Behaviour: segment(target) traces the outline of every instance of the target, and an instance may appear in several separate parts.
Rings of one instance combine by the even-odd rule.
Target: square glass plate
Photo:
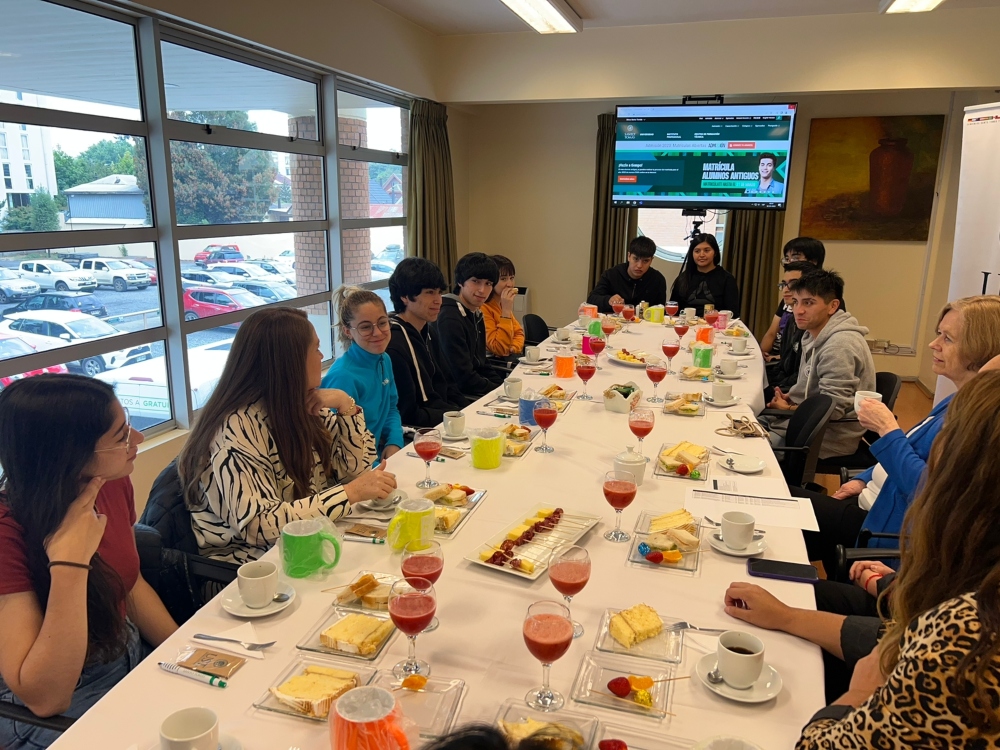
[[[373,662],[379,658],[386,647],[396,635],[397,631],[394,625],[390,632],[382,641],[373,653],[367,655],[353,654],[331,648],[323,644],[320,638],[320,634],[340,620],[350,615],[364,614],[366,616],[391,622],[388,612],[380,612],[368,611],[360,614],[357,610],[335,608],[333,613],[322,618],[319,622],[296,646],[299,650],[322,654],[326,656]]]
[[[705,553],[703,548],[704,544],[700,518],[695,518],[692,523],[682,527],[699,538],[700,542],[698,549],[691,552],[682,552],[683,557],[679,563],[653,563],[647,560],[639,551],[639,545],[649,537],[650,520],[659,514],[644,510],[637,521],[629,548],[629,552],[626,564],[631,567],[659,570],[683,572],[694,574],[698,571],[702,557]]]
[[[707,481],[711,462],[707,459],[696,467],[699,475],[696,479],[690,474],[682,476],[674,472],[669,472],[664,469],[657,458],[665,451],[674,448],[678,444],[664,443],[661,446],[655,457],[650,457],[650,461],[655,464],[653,474],[658,477],[673,478],[689,481]]]
[[[675,664],[681,663],[684,631],[680,630],[674,631],[663,630],[657,636],[645,640],[635,645],[630,649],[623,646],[610,635],[610,619],[621,610],[615,609],[607,609],[603,615],[598,635],[595,642],[595,648],[602,652],[637,657]],[[665,628],[679,620],[661,617]]]
[[[585,655],[570,695],[574,701],[613,710],[661,720],[666,717],[670,682],[658,682],[649,690],[652,700],[652,707],[646,707],[628,698],[618,698],[607,689],[609,680],[630,675],[649,675],[654,681],[674,677],[673,667],[665,667],[649,661],[591,651]]]
[[[660,733],[655,736],[639,732],[632,728],[607,724],[603,724],[598,735],[597,741],[616,739],[623,741],[627,744],[629,750],[688,750],[696,744],[693,740],[673,737],[667,737]]]
[[[689,402],[696,406],[698,410],[691,412],[683,412],[671,410],[669,412],[666,407],[670,403],[681,398],[686,394],[678,392],[663,393],[664,403],[661,412],[666,415],[684,417],[695,417],[704,416],[706,412],[705,401],[697,401]]]
[[[424,689],[419,692],[400,688],[401,681],[393,676],[391,671],[379,670],[370,684],[390,691],[395,697],[406,717],[418,725],[421,738],[435,739],[450,732],[461,707],[467,686],[463,680],[438,677],[430,677]]]
[[[398,575],[366,570],[361,570],[350,583],[354,585],[362,576],[370,574],[381,584],[391,585],[402,577]],[[364,606],[361,599],[355,601],[347,604],[337,603],[336,597],[332,603],[333,608],[357,611],[367,614],[379,612],[384,614],[388,610],[375,610]]]
[[[518,724],[528,719],[548,724],[561,724],[572,730],[578,731],[582,735],[583,741],[579,746],[574,746],[574,750],[583,750],[591,747],[599,728],[599,722],[595,717],[571,711],[561,710],[549,712],[538,711],[527,706],[523,699],[509,699],[500,707],[494,723],[500,730],[505,731],[502,722]]]
[[[353,664],[342,664],[331,660],[309,656],[299,656],[275,680],[270,687],[277,687],[292,677],[304,673],[307,666],[317,666],[328,667],[355,672],[358,676],[358,687],[368,685],[377,672],[373,667]],[[252,705],[257,708],[262,710],[291,716],[309,721],[326,723],[328,717],[315,717],[309,716],[280,701],[272,695],[269,688]]]

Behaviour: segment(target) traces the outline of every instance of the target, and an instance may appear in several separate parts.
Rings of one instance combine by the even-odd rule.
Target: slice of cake
[[[349,690],[358,686],[358,674],[333,668],[311,665],[306,667],[305,672],[289,679],[276,688],[272,687],[270,691],[276,699],[301,713],[311,717],[324,718],[328,716],[333,701]]]
[[[343,605],[355,603],[362,597],[378,587],[379,583],[372,574],[364,574],[356,581],[344,588],[336,597],[336,602]]]
[[[468,497],[464,490],[459,488],[456,488],[451,490],[437,501],[450,506],[465,506],[468,502]]]
[[[424,493],[424,498],[435,502],[443,498],[452,490],[452,486],[450,484],[442,483],[436,487]]]
[[[388,602],[391,585],[382,583],[378,585],[375,589],[365,594],[362,598],[362,606],[369,609],[384,611],[388,611]]]
[[[349,614],[320,634],[320,640],[324,646],[346,653],[365,656],[373,654],[394,628],[391,621],[377,618],[362,614]]]
[[[435,507],[435,524],[437,530],[446,532],[451,530],[458,524],[461,519],[462,515],[459,511],[452,508],[440,507]]]
[[[663,627],[661,619],[653,608],[645,604],[638,604],[628,609],[623,610],[612,616],[609,625],[609,632],[615,640],[627,649],[660,633]]]
[[[649,531],[653,533],[663,531],[674,528],[680,528],[693,523],[694,519],[691,513],[684,509],[678,510],[655,517],[650,520]]]

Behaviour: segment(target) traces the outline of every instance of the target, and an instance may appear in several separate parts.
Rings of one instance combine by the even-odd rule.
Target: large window
[[[330,296],[333,281],[368,284],[382,293],[394,266],[405,254],[408,100],[277,55],[266,56],[153,19],[119,15],[107,8],[29,0],[0,0],[0,157],[4,189],[0,196],[0,387],[45,372],[74,372],[113,383],[135,426],[146,431],[188,425],[215,388],[239,325],[259,307],[278,304],[303,309],[316,327],[326,359],[334,357]]]
[[[654,240],[657,246],[656,254],[658,258],[671,262],[682,263],[689,248],[688,238],[691,234],[695,217],[683,216],[681,209],[640,209],[638,211],[638,223],[639,233]],[[707,216],[697,219],[703,222],[700,228],[702,233],[715,235],[724,253],[724,237],[727,213],[710,211]]]

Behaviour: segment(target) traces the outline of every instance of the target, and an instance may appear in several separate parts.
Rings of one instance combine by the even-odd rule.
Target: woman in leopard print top
[[[901,569],[891,588],[894,618],[876,652],[858,663],[848,693],[816,714],[804,730],[796,748],[802,750],[829,748],[878,748],[887,750],[921,748],[1000,748],[1000,531],[1000,507],[995,492],[1000,482],[1000,419],[1000,372],[982,372],[956,396],[929,458],[926,484],[905,517]]]

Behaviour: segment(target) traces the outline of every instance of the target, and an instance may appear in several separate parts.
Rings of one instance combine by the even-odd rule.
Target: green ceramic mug
[[[305,578],[318,573],[324,573],[336,567],[339,562],[341,554],[341,540],[333,531],[332,524],[325,523],[320,519],[309,519],[290,522],[283,527],[281,534],[281,554],[285,575],[294,578]],[[326,550],[327,545],[333,549],[333,560],[329,559]]]

